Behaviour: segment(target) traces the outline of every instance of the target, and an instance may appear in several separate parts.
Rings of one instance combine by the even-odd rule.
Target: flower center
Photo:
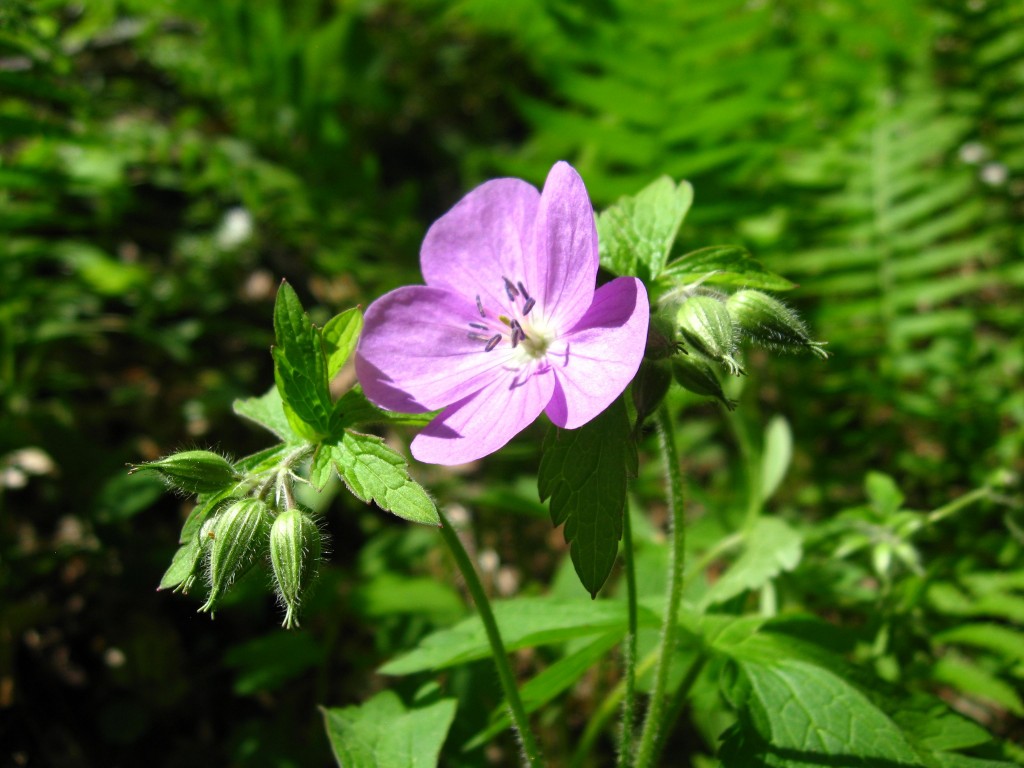
[[[476,298],[476,305],[481,321],[468,323],[471,329],[468,335],[470,339],[483,342],[484,352],[490,352],[504,342],[508,343],[518,352],[517,356],[522,363],[544,357],[550,344],[554,339],[554,334],[541,322],[535,323],[528,317],[536,305],[536,300],[530,296],[522,281],[512,282],[508,277],[503,277],[505,291],[511,308],[510,315],[500,314],[496,316],[489,314],[478,294]]]

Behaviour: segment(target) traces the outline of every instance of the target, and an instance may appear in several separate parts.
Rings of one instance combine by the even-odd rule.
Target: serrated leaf
[[[538,488],[542,501],[550,497],[550,513],[554,525],[565,524],[564,537],[570,548],[572,561],[583,586],[594,597],[605,582],[614,564],[622,531],[622,521],[629,478],[637,472],[637,453],[624,400],[618,397],[602,414],[576,430],[562,430],[552,426],[545,437],[538,478]]]
[[[793,445],[792,433],[787,420],[780,416],[774,416],[765,430],[764,447],[762,455],[761,480],[761,501],[767,501],[775,492],[783,479],[791,461]]]
[[[624,635],[626,627],[626,608],[623,602],[613,601],[570,600],[544,597],[495,601],[493,605],[494,614],[507,650],[544,645],[616,630]],[[422,639],[416,649],[385,664],[378,672],[390,675],[404,675],[424,671],[441,669],[488,657],[491,651],[485,630],[478,616],[472,616],[453,626],[433,633]],[[644,627],[657,627],[660,621],[658,614],[640,605],[637,622]]]
[[[791,570],[796,567],[802,556],[802,536],[784,521],[774,518],[762,518],[744,534],[744,549],[740,556],[725,573],[709,589],[700,603],[702,609],[728,600],[746,591],[761,588],[782,572]]]
[[[409,414],[387,411],[379,408],[367,399],[360,386],[356,385],[335,402],[332,417],[332,431],[337,432],[344,428],[372,424],[385,424],[420,427],[425,426],[437,415],[437,411],[418,414]]]
[[[663,273],[662,281],[670,287],[675,284],[695,282],[699,280],[709,284],[780,291],[793,289],[797,286],[788,280],[766,269],[762,264],[751,257],[746,249],[738,246],[710,246],[686,254],[668,264]]]
[[[199,547],[199,541],[193,536],[178,548],[169,567],[162,577],[157,589],[162,590],[174,588],[183,582],[191,573],[196,553]]]
[[[325,352],[327,356],[327,376],[329,380],[335,377],[348,360],[355,348],[363,325],[363,316],[360,307],[354,307],[335,316],[324,325],[321,333]]]
[[[693,201],[693,188],[686,180],[677,185],[668,176],[662,176],[632,197],[624,197],[600,214],[597,220],[601,265],[617,275],[635,276],[648,283],[660,275],[665,265],[681,224]]]
[[[323,710],[325,726],[336,761],[343,768],[383,768],[387,766],[401,766],[409,768],[432,768],[437,765],[441,749],[455,715],[456,699],[442,699],[427,705],[408,710],[395,692],[382,691],[361,705]]]
[[[350,491],[362,501],[375,503],[383,509],[413,522],[440,525],[440,520],[435,505],[423,488],[410,477],[407,463],[402,456],[385,445],[380,437],[345,431],[340,437],[321,443],[314,456],[310,472],[310,481],[321,490],[328,480],[332,469],[337,472]]]
[[[277,295],[274,312],[275,346],[272,352],[275,365],[275,382],[281,397],[286,418],[293,431],[305,438],[314,441],[329,432],[332,405],[327,374],[327,362],[320,334],[306,315],[295,291],[286,283],[282,283]]]
[[[259,397],[239,398],[233,402],[233,410],[236,414],[252,421],[268,430],[285,442],[301,442],[302,438],[293,430],[285,413],[283,402],[278,387],[274,386],[263,395]]]

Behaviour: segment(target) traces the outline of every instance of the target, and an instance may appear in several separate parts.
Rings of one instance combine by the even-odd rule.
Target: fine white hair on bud
[[[809,351],[822,359],[827,359],[828,354],[823,348],[826,342],[812,341],[806,326],[796,312],[774,297],[757,290],[745,289],[731,295],[725,305],[739,329],[754,342],[767,348],[785,352]]]
[[[253,498],[246,498],[233,503],[218,516],[215,523],[207,533],[207,539],[212,537],[208,571],[210,586],[210,597],[199,610],[203,612],[214,611],[219,601],[232,584],[252,567],[259,555],[265,554],[271,521],[270,509],[264,501]]]
[[[133,466],[129,473],[144,470],[157,471],[171,487],[189,494],[200,494],[217,492],[238,482],[239,476],[229,462],[222,456],[214,452],[203,450],[191,450],[175,453],[153,462]]]
[[[737,348],[738,334],[726,305],[718,298],[706,295],[695,295],[687,299],[678,309],[676,319],[684,339],[700,353],[719,363],[732,375],[744,375],[744,371],[734,357]]]
[[[317,573],[322,547],[322,534],[311,516],[299,508],[284,510],[276,519],[270,529],[269,540],[270,558],[279,598],[286,611],[283,626],[291,629],[299,624],[297,620],[300,602]]]

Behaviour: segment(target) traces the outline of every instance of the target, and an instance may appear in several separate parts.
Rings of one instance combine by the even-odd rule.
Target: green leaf
[[[193,536],[180,546],[173,557],[170,565],[162,577],[157,589],[162,590],[174,588],[180,584],[191,574],[192,568],[199,545],[197,538]]]
[[[235,488],[226,488],[214,494],[200,496],[196,504],[190,512],[182,528],[179,539],[180,543],[186,543],[194,539],[202,527],[203,523],[218,509],[220,505],[232,498],[235,492]]]
[[[545,437],[538,478],[538,488],[542,502],[550,496],[550,514],[555,526],[565,523],[564,536],[569,545],[572,561],[583,586],[594,597],[605,582],[614,564],[622,531],[622,521],[629,478],[637,473],[637,453],[624,400],[620,397],[596,418],[576,430],[562,430],[552,426]]]
[[[323,710],[325,725],[335,758],[341,768],[384,768],[388,766],[401,766],[409,768],[429,768],[437,765],[441,749],[456,712],[456,699],[441,699],[425,706],[407,709],[395,692],[383,691],[361,705]]]
[[[355,307],[337,315],[327,322],[322,331],[323,346],[327,357],[327,372],[328,380],[332,379],[337,375],[348,360],[354,350],[363,326],[363,317],[361,308]]]
[[[573,639],[618,631],[621,637],[626,628],[626,606],[620,601],[595,601],[537,597],[498,601],[493,604],[494,614],[507,650],[512,651],[522,648],[562,642]],[[478,616],[472,616],[451,627],[436,632],[424,638],[414,650],[387,663],[378,671],[383,674],[404,675],[424,671],[434,671],[489,657],[491,650],[483,625]],[[640,605],[637,622],[644,627],[657,627],[660,621],[658,614]]]
[[[681,224],[693,201],[693,187],[685,180],[677,186],[668,176],[662,176],[634,196],[622,198],[599,215],[597,220],[601,265],[617,275],[636,276],[648,283],[661,274],[665,265]]]
[[[345,431],[341,436],[321,443],[314,456],[310,472],[310,481],[321,490],[329,479],[332,469],[337,472],[350,491],[362,501],[375,503],[383,509],[413,522],[441,525],[434,503],[424,489],[409,476],[407,463],[402,456],[385,445],[381,437]]]
[[[936,681],[947,684],[961,691],[969,697],[991,701],[1018,716],[1024,716],[1024,702],[1014,686],[1003,680],[966,657],[954,652],[948,652],[933,665],[931,675]]]
[[[761,480],[761,501],[766,501],[774,494],[784,477],[792,458],[793,440],[792,433],[787,420],[780,416],[775,416],[770,421],[765,431],[764,448],[762,455]]]
[[[286,283],[282,283],[275,302],[274,321],[276,345],[272,351],[275,364],[275,381],[283,402],[285,414],[292,429],[303,437],[314,441],[329,432],[332,407],[327,371],[327,362],[320,334],[306,315],[294,290]]]
[[[761,518],[744,534],[744,551],[723,576],[714,583],[704,596],[700,604],[702,609],[728,600],[746,591],[761,588],[782,572],[791,570],[796,567],[802,556],[802,536],[785,522],[776,518]]]
[[[408,414],[383,410],[371,403],[366,397],[359,385],[356,385],[335,402],[332,418],[332,431],[337,432],[343,428],[371,424],[386,424],[421,427],[426,425],[437,415],[438,411],[416,414]]]
[[[275,385],[261,397],[240,398],[233,401],[233,409],[236,414],[252,421],[268,430],[284,441],[290,443],[301,442],[302,438],[293,430],[285,413],[284,406],[279,390]]]
[[[680,283],[688,283],[702,280],[709,284],[780,291],[793,289],[797,285],[766,269],[762,264],[751,257],[746,249],[738,246],[711,246],[685,254],[667,265],[662,275],[669,286]]]
[[[951,644],[955,643],[988,650],[1008,661],[1024,662],[1024,632],[1003,625],[986,622],[961,624],[934,636],[934,641]]]
[[[311,669],[318,667],[323,661],[325,650],[308,632],[274,632],[265,636],[252,639],[230,648],[224,656],[224,665],[236,670],[233,688],[235,694],[241,696],[249,695],[257,692],[274,690]]]
[[[888,475],[871,470],[865,477],[865,491],[873,506],[882,516],[889,516],[900,510],[905,498],[893,478]]]
[[[608,651],[621,640],[621,632],[616,631],[599,637],[556,661],[520,687],[519,691],[524,710],[529,714],[539,709],[574,684],[589,669],[601,660]],[[512,725],[507,703],[503,703],[492,712],[489,725],[463,746],[467,751],[483,745]]]

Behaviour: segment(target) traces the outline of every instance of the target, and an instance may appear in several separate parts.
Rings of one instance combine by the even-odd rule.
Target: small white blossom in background
[[[979,142],[965,142],[959,149],[959,158],[964,164],[974,165],[978,164],[985,159],[988,154],[987,148]]]
[[[983,182],[993,187],[1005,184],[1008,178],[1008,170],[1006,166],[1001,163],[995,162],[991,162],[983,166],[980,172],[980,177]]]
[[[232,250],[238,247],[250,239],[253,233],[253,219],[248,210],[242,207],[235,207],[227,210],[216,233],[216,244],[223,250]]]

